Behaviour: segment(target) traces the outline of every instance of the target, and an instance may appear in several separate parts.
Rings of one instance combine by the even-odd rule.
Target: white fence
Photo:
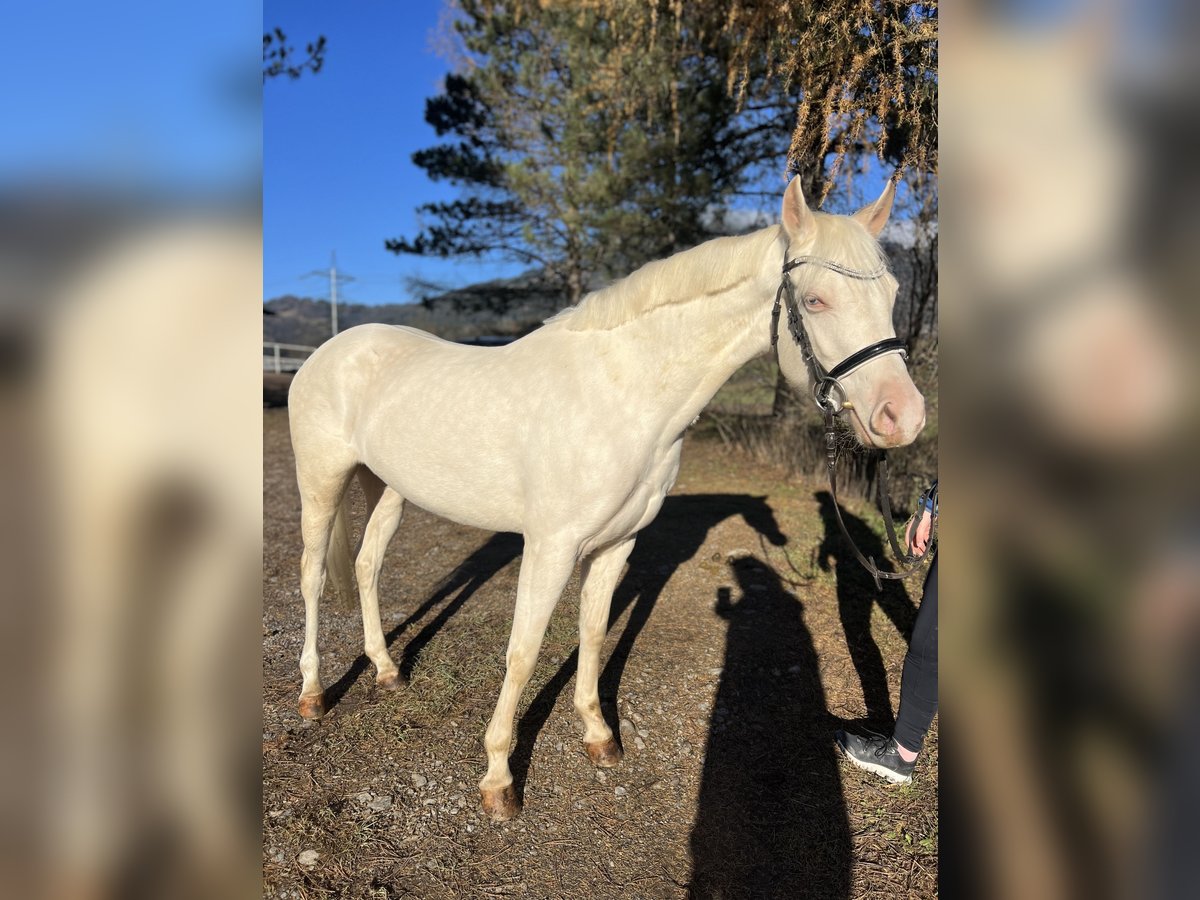
[[[277,374],[296,372],[302,364],[317,348],[303,345],[294,345],[275,342],[264,342],[263,367],[263,372],[273,372]]]

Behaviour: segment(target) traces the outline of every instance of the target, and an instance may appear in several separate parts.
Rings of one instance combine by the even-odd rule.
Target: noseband
[[[888,338],[871,344],[851,354],[827,371],[816,356],[803,322],[789,273],[794,269],[807,264],[819,265],[848,278],[865,281],[879,279],[887,270],[882,263],[874,270],[863,272],[816,256],[803,256],[788,260],[785,255],[781,281],[772,310],[771,329],[771,347],[776,349],[778,342],[778,326],[782,305],[786,297],[789,332],[800,351],[813,382],[813,399],[824,417],[828,481],[834,509],[840,530],[859,561],[872,576],[878,590],[882,590],[881,579],[899,580],[914,574],[936,544],[932,535],[926,550],[918,556],[904,552],[897,538],[888,495],[888,471],[885,452],[878,450],[878,481],[880,504],[889,542],[896,557],[904,568],[898,572],[882,572],[872,557],[866,556],[858,547],[845,526],[837,497],[836,468],[839,453],[835,417],[851,406],[840,379],[880,356],[897,352],[907,361],[907,347],[900,338]]]

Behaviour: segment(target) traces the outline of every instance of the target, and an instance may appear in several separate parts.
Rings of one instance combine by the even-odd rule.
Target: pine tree
[[[458,72],[447,77],[443,93],[427,102],[426,119],[446,142],[412,157],[429,177],[461,188],[458,200],[421,206],[418,235],[386,241],[394,253],[492,255],[536,266],[561,284],[569,301],[578,301],[591,278],[617,275],[707,238],[730,202],[759,190],[774,203],[788,173],[797,173],[819,201],[856,167],[845,163],[875,156],[919,174],[936,168],[936,4],[900,0],[836,0],[782,4],[768,0],[459,0],[455,29],[463,58]]]
[[[749,116],[727,90],[720,59],[690,46],[676,27],[644,34],[637,3],[613,11],[568,4],[501,3],[494,0],[464,0],[456,28],[468,60],[462,72],[447,77],[444,92],[427,103],[426,121],[453,141],[416,153],[412,159],[431,177],[463,188],[460,199],[419,208],[423,229],[414,237],[389,240],[386,247],[396,252],[442,255],[493,254],[540,267],[560,282],[572,303],[580,298],[591,276],[620,274],[711,236],[712,208],[734,194],[752,175],[756,157],[779,157],[789,123],[778,117],[744,134]],[[640,52],[627,52],[635,40]]]

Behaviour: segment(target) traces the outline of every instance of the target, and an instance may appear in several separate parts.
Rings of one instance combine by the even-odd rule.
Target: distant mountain
[[[534,270],[511,279],[499,279],[465,287],[429,297],[418,303],[373,305],[338,303],[339,330],[370,322],[412,326],[451,340],[471,340],[488,337],[518,337],[531,331],[567,304],[564,294]],[[329,337],[331,329],[329,301],[287,295],[267,301],[263,308],[272,314],[263,317],[264,340],[316,346]]]

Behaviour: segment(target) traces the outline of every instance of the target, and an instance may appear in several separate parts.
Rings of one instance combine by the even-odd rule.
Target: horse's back
[[[322,428],[329,429],[332,419],[340,419],[349,426],[356,417],[354,408],[373,402],[373,390],[383,376],[403,370],[407,361],[430,349],[440,353],[453,352],[459,346],[414,328],[375,323],[357,326],[342,332],[320,346],[299,369],[290,388],[289,408],[293,422],[301,415],[320,414]]]

